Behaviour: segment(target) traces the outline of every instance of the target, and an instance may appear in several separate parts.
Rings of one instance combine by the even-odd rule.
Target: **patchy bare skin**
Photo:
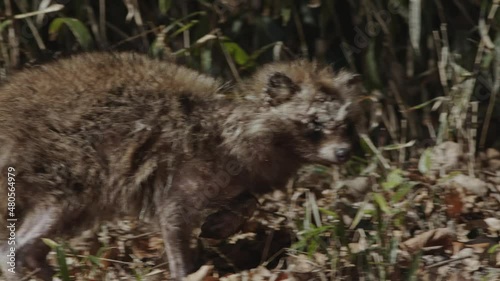
[[[95,53],[82,55],[23,71],[13,76],[0,90],[0,214],[4,223],[7,217],[7,168],[14,167],[16,176],[16,274],[7,272],[8,230],[0,225],[0,267],[8,280],[18,280],[29,270],[40,269],[39,278],[51,281],[52,270],[46,264],[45,256],[48,250],[39,239],[45,237],[70,236],[101,221],[129,214],[151,221],[161,228],[172,278],[179,279],[194,270],[189,237],[208,215],[225,206],[235,205],[234,201],[246,193],[258,194],[282,187],[298,168],[307,163],[339,164],[347,160],[351,146],[353,122],[357,122],[359,111],[356,99],[359,90],[354,75],[347,72],[335,73],[331,70],[305,61],[271,64],[263,67],[251,78],[230,90],[217,80],[180,66],[152,60],[142,55],[126,53],[118,54]]]

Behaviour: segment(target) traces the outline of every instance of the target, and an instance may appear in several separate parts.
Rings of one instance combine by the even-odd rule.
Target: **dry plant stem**
[[[120,30],[116,27],[108,23],[107,22],[107,26],[112,29],[116,32],[120,33],[125,39],[111,46],[110,45],[110,49],[113,49],[123,44],[143,37],[150,33],[156,33],[160,27],[149,30],[144,31],[143,33],[132,36],[128,36],[127,34]]]
[[[144,27],[144,25],[140,11],[140,9],[139,4],[137,0],[123,0],[124,3],[128,10],[127,20],[129,20],[129,18],[130,14],[132,18],[137,26],[139,30],[139,36],[142,40],[142,45],[143,43],[144,48],[149,49],[149,42],[146,35],[147,33]]]
[[[241,271],[233,262],[231,259],[216,247],[213,247],[209,245],[204,244],[204,247],[211,250],[227,263],[227,265],[231,267],[235,272],[237,272]]]
[[[189,29],[187,29],[183,31],[183,34],[184,48],[188,49],[191,46],[190,41],[190,34]],[[188,1],[182,1],[182,7],[181,5],[183,16],[183,17],[187,17],[188,15],[188,9],[187,5]]]
[[[382,30],[387,37],[388,35],[389,37],[390,33],[389,29],[384,21],[381,17],[378,9],[373,2],[368,2],[371,3],[374,11],[377,11],[373,13],[375,18],[380,25]]]
[[[404,120],[401,120],[401,138],[400,142],[401,144],[405,144],[406,142],[407,122],[408,123],[406,119],[402,119]],[[399,163],[400,167],[401,167],[405,160],[406,156],[406,149],[405,147],[401,147],[400,149],[399,158]]]
[[[463,2],[465,1],[458,0],[454,0],[454,3],[459,9],[465,18],[470,24],[474,24],[474,21],[467,12],[468,12],[467,8],[465,6],[464,8]]]
[[[156,265],[151,268],[152,270],[156,269],[160,269],[168,265],[168,262],[163,262],[165,263],[161,263]]]
[[[393,106],[391,105],[384,105],[384,104],[381,106],[385,106],[385,111],[383,111],[388,113],[386,114],[381,113],[381,119],[384,125],[388,130],[387,130],[389,133],[391,137],[391,138],[396,139],[397,137],[395,134],[392,124],[394,124],[391,122],[395,119],[392,117],[396,115],[394,113]]]
[[[488,33],[489,31],[489,27],[484,19],[481,19],[480,18],[478,27],[482,43],[483,41],[484,43],[486,48],[490,49],[490,50],[495,48],[495,46],[491,40]]]
[[[31,280],[31,278],[35,276],[40,270],[41,269],[37,269],[31,272],[21,279],[21,281],[26,281]]]
[[[436,48],[435,47],[438,60],[438,72],[440,80],[445,96],[449,96],[449,91],[446,79],[446,71],[448,52],[448,46],[445,44],[441,44],[441,42],[445,43],[445,40],[440,36],[445,34],[440,34],[440,32],[438,31],[434,31],[433,34],[435,44]],[[447,28],[442,26],[441,30]],[[444,109],[441,111],[445,111]]]
[[[314,221],[317,227],[322,227],[321,216],[320,218],[319,209],[317,203],[316,197],[314,193],[313,193],[308,190],[306,194],[307,194],[307,199],[308,199]]]
[[[276,259],[276,257],[280,256],[284,252],[288,250],[286,248],[282,248],[274,254],[268,259],[262,263],[262,266],[266,266],[272,261]],[[279,265],[283,263],[281,258],[279,262],[278,261],[278,266],[274,267],[277,268],[282,268]]]
[[[448,264],[453,262],[458,261],[465,259],[470,258],[470,256],[467,256],[463,257],[455,258],[439,262],[436,263],[428,266],[425,268],[428,269],[442,266],[443,265]]]
[[[498,94],[500,87],[500,51],[498,47],[494,49],[495,54],[494,67],[494,82],[490,100],[488,106],[485,117],[481,133],[480,142],[479,144],[480,148],[484,148],[485,143],[489,126],[492,116],[494,107],[496,103],[496,98]],[[476,68],[479,68],[485,44],[484,40],[481,40],[475,62]],[[494,18],[499,6],[498,1],[495,1],[492,6],[488,15],[488,21],[491,22]],[[488,23],[484,28],[487,35],[489,31],[490,25]],[[500,40],[498,37],[496,40],[497,45]],[[497,32],[497,36],[500,36],[500,32]]]
[[[20,51],[19,50],[19,44],[18,39],[15,32],[15,19],[12,11],[11,0],[5,0],[4,3],[5,7],[5,11],[7,19],[11,20],[11,24],[8,27],[8,40],[10,51],[9,57],[6,61],[8,62],[7,67],[7,68],[11,67],[15,67],[18,66],[19,60]]]
[[[54,4],[42,10],[27,12],[20,14],[13,15],[13,18],[16,19],[23,19],[31,17],[55,12],[61,10],[65,6],[61,4]],[[6,20],[7,17],[5,17],[2,15],[0,15],[0,20],[2,21]]]
[[[468,133],[469,139],[468,143],[469,145],[468,154],[469,158],[468,165],[468,171],[470,176],[474,177],[475,156],[477,139],[477,132],[478,110],[478,102],[471,102],[471,114],[472,112],[471,121],[471,126],[468,131],[469,131],[469,135]]]
[[[127,40],[129,37],[129,35],[123,31],[121,30],[116,26],[108,22],[106,24],[107,28],[109,28],[110,29],[121,37],[123,38],[123,40],[119,42],[119,43],[124,44],[122,43],[127,42]],[[119,45],[118,43],[116,44],[110,47],[110,49]]]
[[[438,71],[440,80],[445,96],[449,96],[449,90],[447,81],[446,68],[448,65],[449,47],[446,38],[447,38],[446,25],[442,24],[441,27],[441,37],[439,36],[439,32],[436,32],[437,40],[435,40],[440,42],[438,48],[436,48],[438,55]],[[447,109],[443,109],[443,111],[447,111]],[[444,43],[441,45],[440,43]]]
[[[494,74],[495,80],[492,91],[490,99],[486,113],[481,134],[480,145],[481,148],[484,147],[489,127],[496,101],[497,96],[500,89],[500,49],[496,47],[495,52],[495,59]],[[497,41],[500,41],[498,38]]]
[[[290,195],[290,201],[289,208],[287,212],[287,226],[295,233],[299,233],[299,228],[297,224],[294,219],[295,218],[297,217],[297,214],[295,210],[297,205],[298,205],[298,201],[299,197],[304,193],[301,191],[295,191],[291,197]]]
[[[296,7],[295,4],[292,4],[293,9],[292,10],[294,20],[297,30],[298,36],[300,41],[301,51],[303,57],[307,57],[309,53],[304,32],[302,23],[299,17],[299,15]]]
[[[423,123],[427,129],[430,137],[432,140],[436,140],[436,131],[433,124],[431,114],[431,109],[427,107],[424,107],[423,112],[424,116],[423,119],[424,119]],[[424,87],[422,87],[422,94],[423,100],[429,100],[429,94],[428,90]]]
[[[99,27],[97,22],[95,16],[93,9],[88,5],[88,2],[86,2],[86,3],[84,6],[87,12],[88,22],[89,20],[90,29],[94,35],[96,39],[96,41],[102,49],[102,39],[100,35]]]
[[[436,11],[439,18],[440,22],[446,22],[446,16],[445,16],[443,4],[439,1],[434,1],[434,2],[436,6]]]
[[[259,263],[261,264],[266,261],[269,255],[270,248],[274,235],[274,229],[270,229],[270,230],[265,232],[267,232],[267,235],[264,248],[262,252],[260,261]]]
[[[4,81],[5,80],[7,75],[6,75],[8,67],[9,67],[9,55],[7,45],[5,42],[4,37],[0,34],[0,82]]]
[[[379,24],[385,36],[384,35],[385,44],[383,44],[387,47],[392,58],[394,58],[394,61],[397,61],[396,57],[396,53],[391,35],[390,30],[386,23],[382,18],[380,15],[381,8],[377,7],[376,3],[370,1],[365,2],[368,3],[372,5],[373,14],[375,18],[375,19]],[[411,48],[409,51],[411,52]],[[397,81],[400,82],[402,81]]]
[[[414,64],[414,60],[415,58],[413,54],[414,54],[409,41],[407,43],[406,62],[406,74],[408,77],[409,78],[413,78],[414,76],[414,68],[415,68]]]
[[[241,78],[239,74],[233,59],[232,58],[222,43],[220,38],[220,34],[217,34],[218,39],[217,39],[221,48],[221,49],[226,60],[231,71],[232,75],[236,82],[241,82]]]
[[[480,66],[483,56],[483,52],[485,45],[485,44],[482,40],[479,42],[478,49],[474,62],[474,72],[477,72]]]
[[[43,40],[40,35],[37,28],[34,24],[30,17],[26,17],[25,19],[32,34],[40,50],[45,50],[46,48],[45,44],[44,44]],[[27,13],[23,6],[18,3],[19,2],[14,1],[14,2],[20,11],[24,14],[26,14]]]
[[[113,259],[104,258],[100,257],[93,257],[96,259],[102,261],[108,261],[114,263],[120,264],[127,265],[131,266],[135,264],[132,262],[127,262],[119,260]],[[71,257],[75,257],[85,259],[89,257],[86,255],[76,255],[67,253],[66,256]]]
[[[99,33],[101,41],[101,42],[103,45],[107,45],[106,25],[106,0],[100,0],[99,3]]]
[[[438,59],[438,71],[439,77],[444,94],[445,97],[450,97],[450,93],[447,81],[446,69],[448,65],[449,49],[447,34],[446,24],[442,24],[439,31],[434,31],[433,33],[434,41],[436,45],[436,51]],[[447,112],[449,112],[450,107],[448,103],[443,103],[440,114],[440,122],[446,122],[447,118]],[[444,141],[447,136],[447,131],[440,131],[436,140],[437,143]]]
[[[409,31],[409,39],[412,47],[417,55],[419,57],[421,52],[419,43],[421,34],[421,17],[422,11],[421,13],[422,7],[421,9],[422,4],[420,0],[409,0],[409,11],[408,15]]]
[[[375,146],[371,140],[367,135],[363,134],[360,135],[360,136],[366,143],[369,147],[375,154],[377,158],[382,165],[385,169],[390,169],[390,165],[386,159],[384,158],[380,152]]]
[[[412,122],[411,113],[408,109],[408,108],[404,103],[403,99],[401,96],[400,92],[399,92],[395,82],[391,79],[389,82],[389,88],[394,95],[395,98],[400,111],[404,117],[404,118],[408,120],[410,132],[410,136],[414,137],[418,135],[415,126],[412,125],[416,122]]]

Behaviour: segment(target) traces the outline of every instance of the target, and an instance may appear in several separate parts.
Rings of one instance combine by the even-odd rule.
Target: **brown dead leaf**
[[[474,244],[471,244],[467,246],[473,249],[475,253],[483,253],[489,248],[491,244],[489,243],[478,243]]]
[[[453,248],[452,253],[455,254],[462,250],[465,246],[464,243],[456,241],[454,241],[452,242]]]
[[[455,233],[451,230],[447,228],[438,228],[420,234],[415,237],[411,238],[400,244],[401,249],[408,252],[408,253],[413,254],[423,249],[424,247],[441,246],[445,248],[451,248],[453,240],[455,240]]]
[[[446,205],[446,210],[448,217],[453,218],[455,219],[459,217],[462,211],[464,204],[461,197],[459,192],[455,189],[452,189],[444,195],[444,201]]]
[[[109,248],[102,254],[100,262],[102,267],[105,268],[112,266],[112,260],[116,260],[119,259],[120,252],[119,251],[117,248]]]
[[[280,281],[291,280],[288,274],[284,272],[280,272],[280,274],[279,272],[275,280],[276,281]]]
[[[434,210],[434,202],[432,200],[428,200],[424,202],[424,207],[425,205],[424,212],[427,217],[429,217]]]

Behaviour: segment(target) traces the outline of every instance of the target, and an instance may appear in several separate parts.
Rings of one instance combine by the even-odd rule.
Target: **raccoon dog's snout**
[[[343,163],[350,159],[351,150],[350,148],[340,148],[335,150],[335,155],[338,162]]]

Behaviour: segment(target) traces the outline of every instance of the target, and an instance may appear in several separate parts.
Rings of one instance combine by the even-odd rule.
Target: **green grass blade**
[[[80,20],[73,18],[57,18],[52,21],[49,27],[49,32],[51,39],[55,39],[61,30],[62,26],[66,25],[70,30],[73,34],[81,46],[83,50],[90,50],[93,44],[93,40],[88,29]]]

